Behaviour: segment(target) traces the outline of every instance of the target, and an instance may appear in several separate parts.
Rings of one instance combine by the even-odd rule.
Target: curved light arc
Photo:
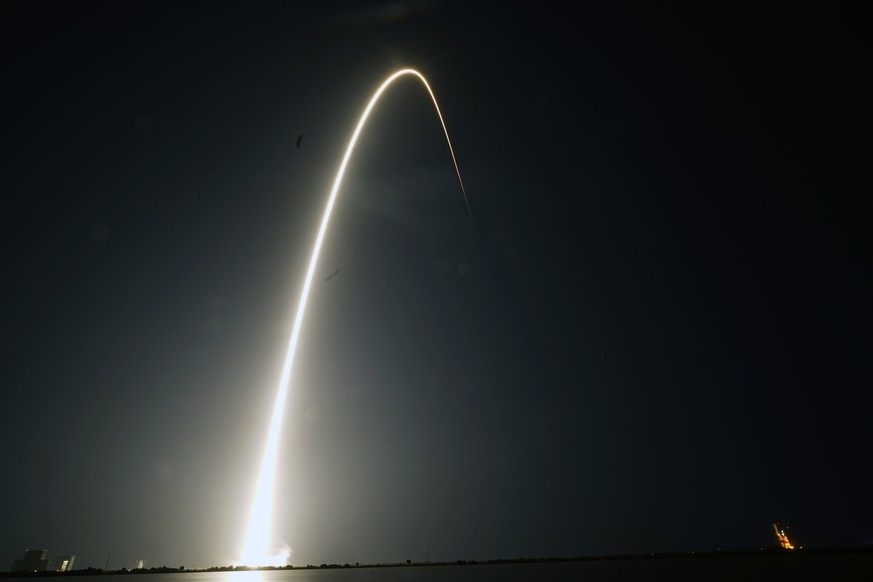
[[[430,96],[442,127],[468,211],[472,222],[472,214],[451,141],[434,93],[423,75],[414,69],[402,69],[389,76],[375,92],[361,116],[347,147],[340,165],[323,214],[295,315],[291,336],[270,424],[270,429],[258,479],[246,534],[246,539],[240,563],[253,566],[284,565],[287,554],[271,555],[269,547],[273,492],[282,420],[289,387],[292,367],[306,306],[318,259],[333,208],[348,164],[355,145],[372,110],[385,90],[399,77],[412,74],[421,81]]]

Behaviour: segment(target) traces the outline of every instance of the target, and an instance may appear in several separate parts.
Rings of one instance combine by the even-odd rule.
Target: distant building
[[[54,570],[58,572],[63,572],[71,570],[76,556],[74,555],[61,555],[56,558],[55,563]]]
[[[49,561],[47,557],[47,550],[45,549],[26,550],[23,558],[14,561],[10,571],[15,572],[37,572],[46,571],[49,565]]]

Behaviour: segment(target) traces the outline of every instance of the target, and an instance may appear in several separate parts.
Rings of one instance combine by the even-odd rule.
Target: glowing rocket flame
[[[280,381],[263,458],[250,514],[244,546],[239,564],[254,566],[285,565],[290,551],[271,556],[269,544],[274,483],[276,470],[279,438],[293,361],[300,333],[303,316],[320,251],[331,213],[352,151],[370,113],[384,91],[398,78],[405,75],[413,75],[420,80],[430,95],[441,124],[470,217],[474,221],[449,135],[434,94],[423,75],[413,69],[404,69],[391,74],[376,91],[365,109],[351,138],[340,166],[324,212],[309,264],[292,329],[290,341]]]

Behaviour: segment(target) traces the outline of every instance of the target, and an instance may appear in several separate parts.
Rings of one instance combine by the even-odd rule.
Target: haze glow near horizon
[[[413,69],[402,69],[389,76],[374,93],[363,113],[350,140],[339,168],[324,212],[311,257],[293,324],[289,346],[284,364],[253,500],[243,548],[238,565],[259,566],[284,566],[287,562],[291,551],[288,547],[277,553],[270,546],[275,479],[278,456],[278,448],[283,416],[288,394],[294,357],[299,339],[303,316],[321,248],[335,201],[348,163],[357,140],[370,113],[384,91],[399,77],[409,75],[417,77],[428,91],[441,124],[471,221],[472,213],[446,126],[433,91],[422,74]]]

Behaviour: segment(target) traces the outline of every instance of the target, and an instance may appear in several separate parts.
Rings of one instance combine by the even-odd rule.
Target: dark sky
[[[635,7],[613,3],[583,5],[574,14],[544,2],[506,3],[495,9],[414,0],[391,3],[4,3],[2,23],[2,374],[0,570],[30,546],[77,555],[77,567],[135,564],[207,567],[237,560],[293,313],[322,208],[351,131],[373,90],[398,66],[415,66],[428,77],[439,99],[457,154],[477,228],[471,225],[436,116],[422,87],[410,78],[396,83],[373,114],[349,167],[313,288],[285,415],[274,536],[293,548],[292,563],[465,559],[760,547],[774,544],[770,522],[783,521],[803,546],[873,544],[871,274],[870,41],[867,15],[839,7],[773,9]]]

